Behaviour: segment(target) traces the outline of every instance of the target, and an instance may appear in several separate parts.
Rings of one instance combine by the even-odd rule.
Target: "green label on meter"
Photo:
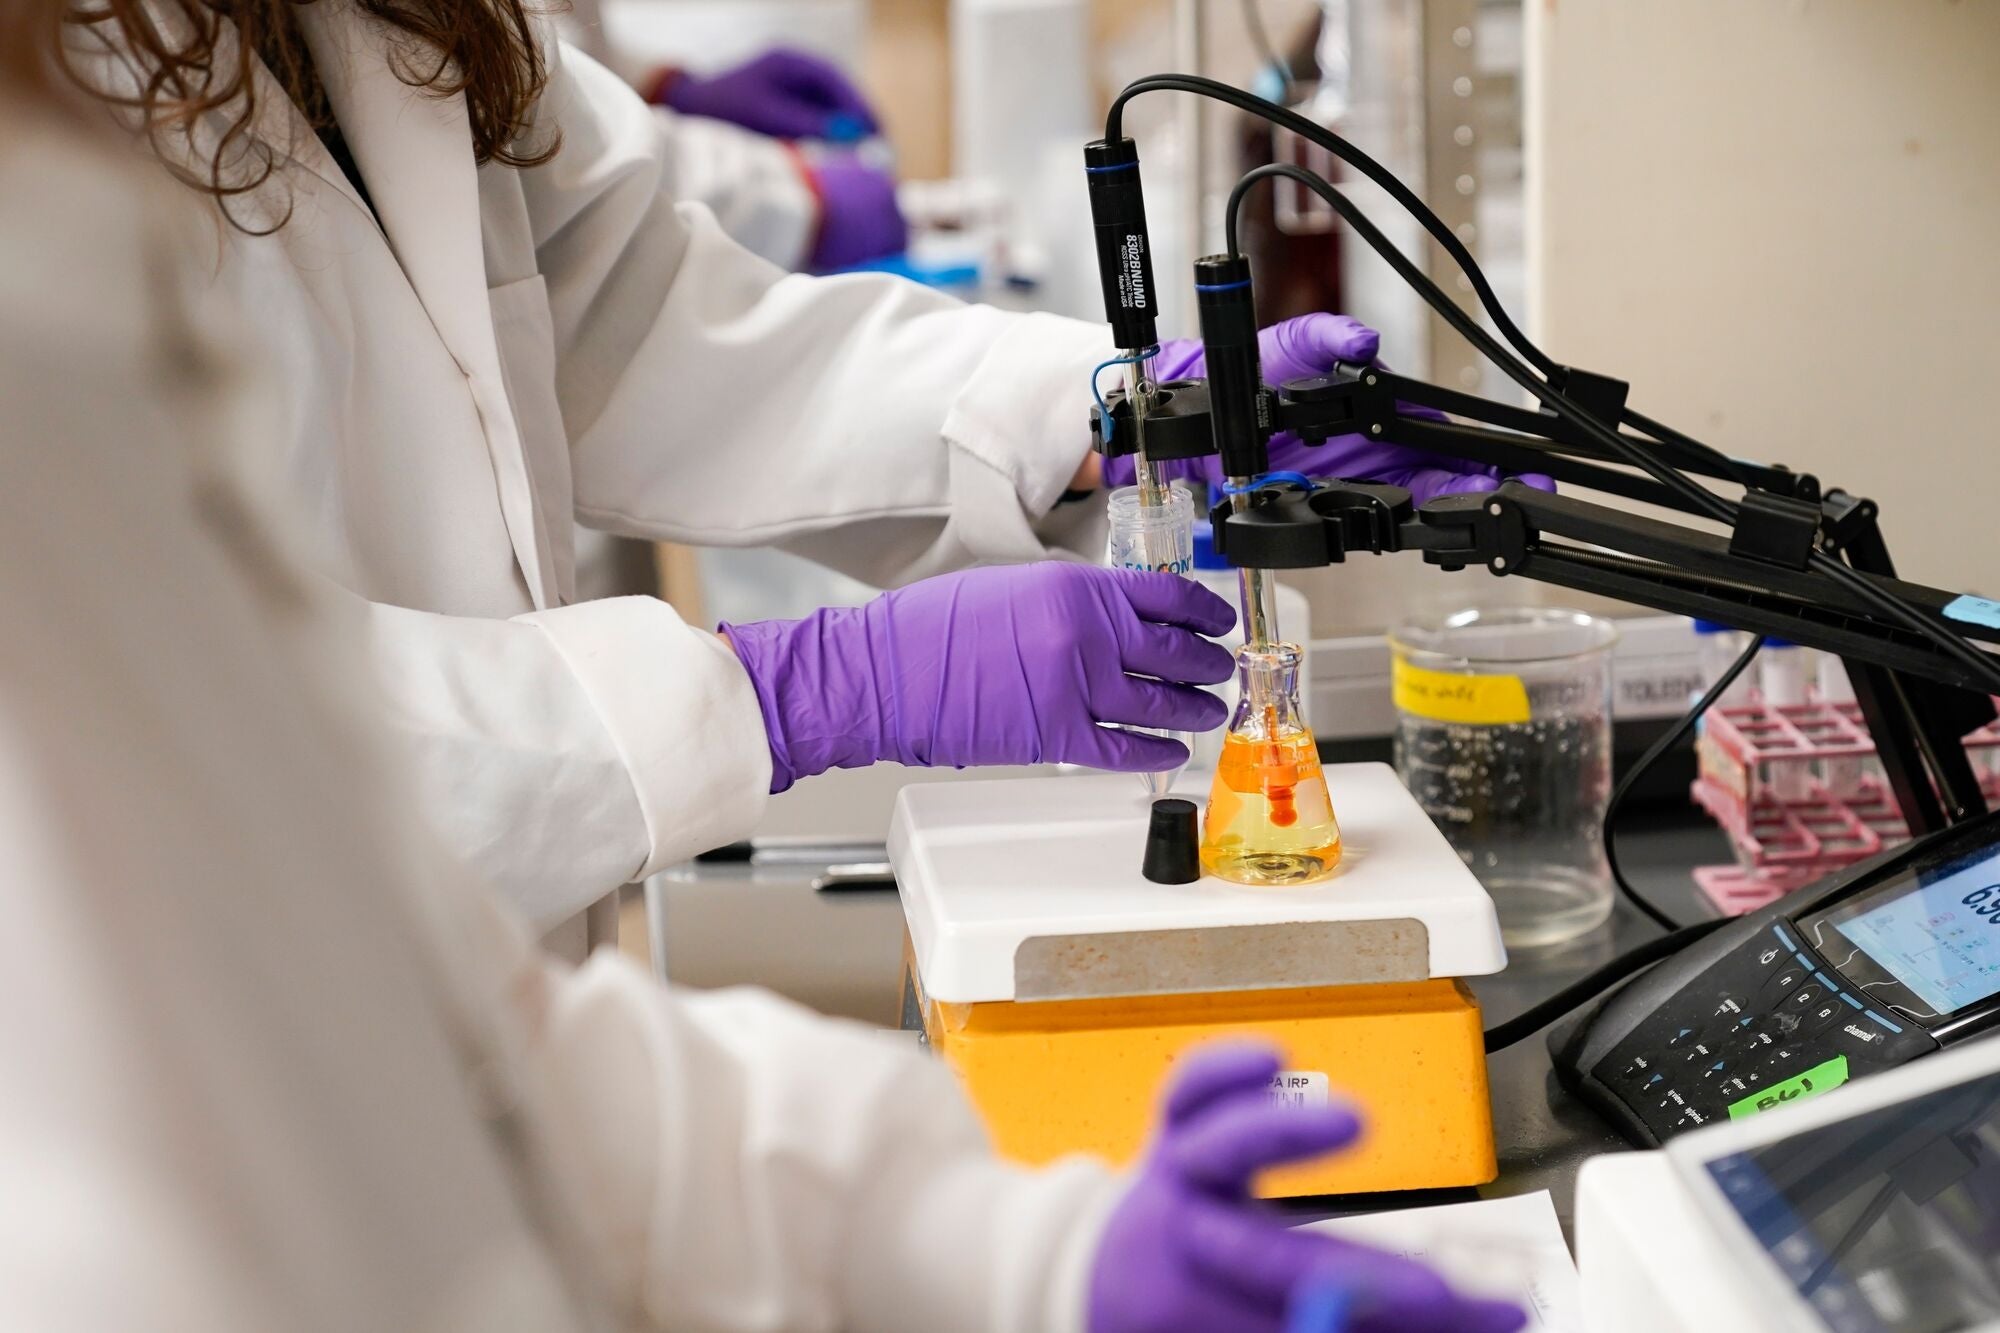
[[[1728,1113],[1731,1119],[1741,1119],[1784,1105],[1812,1098],[1845,1084],[1849,1075],[1847,1057],[1841,1054],[1770,1088],[1754,1093],[1729,1105]]]

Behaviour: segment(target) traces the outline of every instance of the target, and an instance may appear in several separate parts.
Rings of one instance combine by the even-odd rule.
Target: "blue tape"
[[[1091,373],[1091,391],[1100,413],[1099,430],[1102,444],[1109,445],[1113,437],[1114,427],[1111,412],[1098,387],[1098,378],[1103,370],[1115,365],[1136,365],[1158,354],[1160,349],[1157,344],[1127,357],[1115,357],[1098,364]]]
[[[1290,70],[1280,62],[1273,62],[1260,67],[1253,80],[1252,90],[1257,96],[1268,102],[1285,103],[1288,99],[1286,95],[1290,80]]]
[[[1306,1287],[1292,1302],[1285,1326],[1287,1333],[1346,1333],[1351,1303],[1345,1287],[1330,1280],[1319,1280]]]
[[[853,144],[862,142],[870,136],[871,127],[868,121],[862,117],[849,112],[836,112],[829,115],[823,127],[823,137],[829,141],[838,144]]]
[[[1194,290],[1199,293],[1218,293],[1244,289],[1251,285],[1249,278],[1235,282],[1220,284],[1195,284]]]
[[[2000,629],[2000,602],[1968,595],[1960,596],[1943,608],[1942,614],[1948,618],[1964,623],[1979,625],[1983,627]]]
[[[1224,495],[1246,494],[1275,483],[1289,483],[1298,485],[1309,491],[1316,489],[1316,485],[1310,477],[1296,471],[1272,471],[1252,479],[1241,485],[1224,484],[1220,489]]]
[[[1087,174],[1101,174],[1129,169],[1136,170],[1139,164],[1135,161],[1133,162],[1094,166],[1087,165],[1085,169]]]

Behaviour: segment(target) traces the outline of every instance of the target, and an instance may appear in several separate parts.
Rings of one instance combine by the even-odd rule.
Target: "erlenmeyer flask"
[[[1312,733],[1301,724],[1298,693],[1301,650],[1295,645],[1282,643],[1242,648],[1237,654],[1239,703],[1223,746],[1204,821],[1201,857],[1205,869],[1220,878],[1245,885],[1290,885],[1314,882],[1332,875],[1341,857],[1341,840]]]

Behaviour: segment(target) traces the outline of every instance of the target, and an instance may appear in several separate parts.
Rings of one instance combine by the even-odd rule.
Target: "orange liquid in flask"
[[[1296,721],[1297,713],[1282,686],[1296,683],[1294,674],[1280,670],[1275,681],[1258,683],[1280,685],[1275,701],[1257,708],[1247,693],[1222,748],[1204,822],[1201,858],[1206,871],[1228,881],[1250,885],[1307,884],[1333,875],[1342,854],[1341,840],[1313,735]]]

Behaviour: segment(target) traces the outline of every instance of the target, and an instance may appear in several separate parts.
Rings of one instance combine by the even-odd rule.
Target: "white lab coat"
[[[489,896],[443,874],[325,683],[359,675],[233,468],[235,452],[268,455],[264,420],[168,288],[155,198],[71,143],[27,136],[19,109],[0,106],[0,585],[0,871],[10,913],[0,961],[0,1327],[45,1333],[407,1330],[548,1333],[585,1328],[876,1333],[1064,1333],[1081,1328],[1088,1261],[1116,1184],[1086,1164],[1033,1174],[994,1161],[944,1070],[880,1035],[819,1019],[763,994],[675,995],[608,953],[575,972],[539,956]]]
[[[769,759],[753,689],[725,645],[648,597],[572,604],[571,518],[622,535],[695,544],[781,544],[882,585],[973,562],[1040,557],[1054,540],[1088,545],[1091,505],[1054,507],[1087,448],[1088,369],[1105,354],[1108,333],[1094,325],[968,306],[888,277],[790,277],[732,244],[701,207],[677,207],[662,186],[670,149],[654,112],[599,64],[557,47],[530,143],[560,133],[561,152],[537,168],[474,167],[463,102],[414,92],[395,77],[384,36],[345,0],[324,0],[296,11],[381,225],[261,68],[258,142],[289,148],[268,184],[229,206],[255,229],[289,219],[269,236],[217,227],[215,278],[247,311],[247,330],[288,388],[287,412],[265,443],[282,461],[327,569],[362,601],[392,718],[426,805],[452,845],[545,928],[621,884],[751,831],[767,799]],[[225,123],[213,116],[196,126],[196,162]],[[135,77],[112,54],[93,67],[110,84]]]

